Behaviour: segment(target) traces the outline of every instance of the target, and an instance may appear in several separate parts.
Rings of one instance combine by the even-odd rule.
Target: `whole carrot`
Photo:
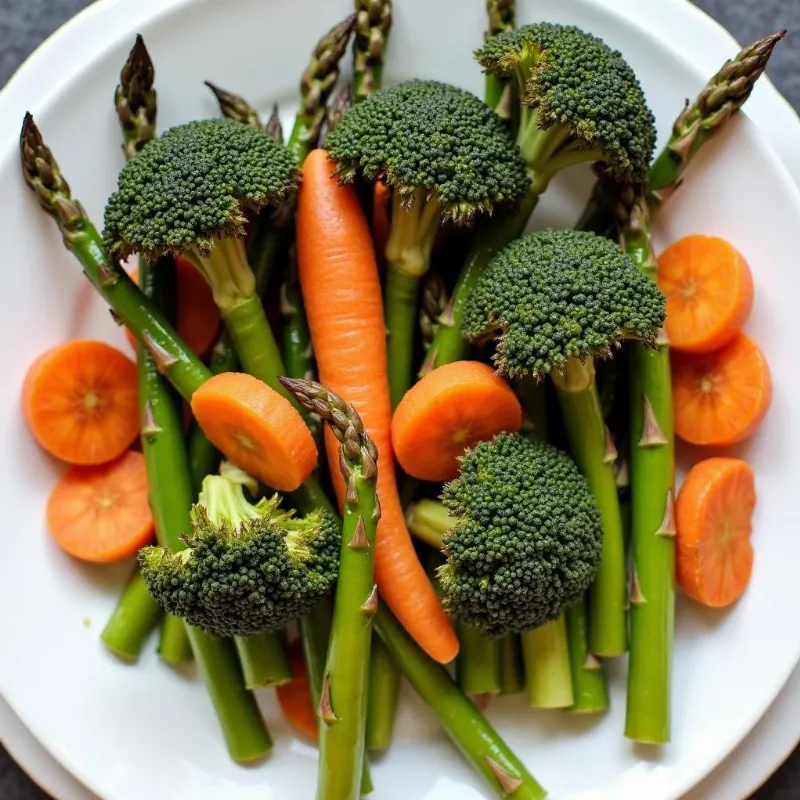
[[[382,511],[375,564],[377,583],[382,597],[418,644],[433,658],[442,663],[450,662],[458,652],[458,640],[413,547],[398,494],[391,440],[391,422],[383,307],[380,284],[370,232],[354,188],[337,184],[325,151],[319,148],[308,155],[303,168],[303,181],[298,200],[297,229],[297,250],[300,281],[321,382],[337,394],[347,397],[359,410],[367,431],[378,448],[378,495]],[[340,506],[344,501],[345,487],[338,468],[339,445],[330,431],[326,431],[326,446]]]

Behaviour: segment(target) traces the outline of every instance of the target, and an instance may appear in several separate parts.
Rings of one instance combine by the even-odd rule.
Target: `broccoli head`
[[[218,302],[252,296],[254,283],[244,250],[246,211],[257,212],[266,206],[283,204],[299,183],[299,167],[296,157],[267,133],[225,118],[192,122],[172,128],[146,146],[121,170],[117,189],[108,200],[105,211],[104,239],[111,257],[121,260],[137,253],[151,261],[169,254],[183,254],[202,272],[209,282]]]
[[[655,120],[636,76],[621,54],[596,37],[576,27],[550,23],[539,23],[503,32],[489,39],[475,54],[487,73],[516,79],[522,103],[518,141],[538,184],[544,187],[553,175],[562,168],[585,161],[600,162],[606,170],[625,180],[637,181],[646,177],[656,141]]]
[[[568,456],[547,443],[536,442],[518,434],[503,433],[465,453],[458,478],[444,485],[442,503],[456,522],[442,537],[446,563],[438,570],[446,608],[456,617],[494,637],[535,628],[560,616],[566,608],[578,601],[595,578],[602,551],[602,524],[600,514],[585,479]]]
[[[666,313],[665,297],[660,290],[614,242],[589,232],[548,230],[531,235],[511,243],[491,261],[467,302],[462,325],[462,335],[474,344],[496,339],[495,364],[502,375],[517,378],[527,375],[540,379],[550,373],[561,374],[572,360],[584,362],[594,357],[605,357],[626,338],[636,338],[648,346],[654,346],[659,328],[664,324]]]
[[[162,547],[146,547],[139,552],[140,571],[152,595],[165,610],[217,636],[247,636],[284,627],[290,620],[308,613],[321,599],[332,591],[337,576],[342,523],[329,512],[319,510],[300,518],[280,509],[278,497],[264,498],[255,504],[248,501],[239,482],[222,476],[208,476],[192,513],[192,535],[186,539],[188,549],[173,553]]]

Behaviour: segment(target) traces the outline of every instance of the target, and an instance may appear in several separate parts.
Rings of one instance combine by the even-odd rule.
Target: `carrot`
[[[690,352],[710,352],[723,346],[741,330],[752,310],[754,289],[751,271],[744,257],[728,242],[720,238],[700,235],[690,235],[674,243],[664,251],[658,260],[658,282],[667,299],[667,318],[665,327],[672,349]]]
[[[176,327],[180,336],[188,346],[198,357],[203,358],[209,353],[218,336],[221,319],[219,311],[207,282],[192,264],[186,259],[180,256],[175,256],[177,288]],[[126,328],[126,334],[131,345],[136,349],[137,341],[134,335]],[[130,274],[133,281],[138,283],[138,270],[134,269]]]
[[[83,561],[98,563],[110,563],[130,557],[154,538],[154,523],[148,500],[148,489],[144,458],[141,453],[129,451],[117,459],[102,465],[70,467],[57,483],[49,497],[46,510],[47,525],[51,535],[61,548],[74,557]]]
[[[374,185],[372,211],[372,229],[375,253],[379,266],[384,265],[384,254],[390,231],[390,190],[387,184],[379,179]]]
[[[429,481],[445,481],[457,477],[459,470],[459,458],[465,451],[503,431],[517,432],[522,424],[522,408],[513,390],[489,365],[473,361],[458,361],[437,368],[427,374],[407,392],[395,410],[392,422],[392,441],[396,457],[405,472],[414,477]]]
[[[318,739],[317,718],[313,705],[309,679],[304,663],[302,647],[299,638],[289,644],[286,651],[290,661],[292,677],[290,681],[276,687],[276,693],[277,699],[286,718],[298,732],[313,740]]]
[[[679,493],[676,503],[676,546],[677,582],[687,596],[707,606],[718,608],[730,605],[742,595],[750,580],[754,556],[751,541],[751,520],[756,500],[753,469],[745,462],[734,458],[710,458],[695,465],[689,473]]]
[[[294,491],[309,477],[317,462],[317,450],[312,436],[303,419],[290,402],[264,383],[247,374],[228,372],[212,377],[196,390],[191,399],[191,409],[198,424],[211,442],[231,461],[264,484],[278,491]]]
[[[738,334],[736,338],[719,350],[712,353],[699,355],[680,353],[672,353],[674,422],[676,435],[688,442],[698,445],[725,446],[740,442],[753,434],[762,422],[771,404],[772,390],[771,374],[764,354],[754,342],[744,334]]]
[[[51,348],[37,358],[29,368],[23,382],[21,404],[25,423],[38,444],[52,455],[71,464],[88,465],[102,464],[120,456],[135,440],[139,431],[138,393],[136,364],[120,351],[103,342],[79,339]]]
[[[458,639],[415,552],[406,524],[397,488],[391,437],[391,412],[388,385],[384,317],[380,283],[370,232],[353,186],[339,186],[324,150],[316,149],[304,161],[303,180],[298,199],[297,240],[299,275],[321,383],[354,404],[378,450],[378,492],[382,513],[377,532],[376,578],[382,597],[409,633],[432,658],[443,663],[451,661],[458,652]],[[326,430],[326,448],[339,503],[343,502],[345,489],[338,464],[338,441]]]

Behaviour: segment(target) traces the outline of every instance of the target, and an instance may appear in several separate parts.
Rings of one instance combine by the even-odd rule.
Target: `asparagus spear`
[[[378,605],[377,587],[374,581],[374,554],[380,509],[377,493],[377,451],[355,408],[314,382],[284,378],[282,382],[304,407],[322,416],[340,442],[340,467],[347,486],[339,574],[335,596],[333,622],[318,713],[320,720],[319,732],[320,754],[317,800],[350,800],[359,797],[365,749],[367,692],[371,646],[372,621]]]
[[[681,184],[683,174],[702,147],[723,130],[726,124],[741,108],[749,97],[756,83],[765,70],[775,46],[787,34],[785,29],[760,39],[745,47],[732,59],[727,61],[703,88],[694,103],[688,104],[675,121],[671,136],[651,167],[648,183],[647,200],[651,215],[655,214]],[[585,230],[605,231],[613,219],[608,210],[614,198],[597,186],[576,226]]]
[[[427,350],[435,334],[439,319],[444,311],[447,301],[446,288],[442,279],[438,272],[432,270],[428,274],[422,289],[422,297],[419,315],[419,323],[423,344]]]
[[[375,628],[395,662],[399,665],[408,680],[437,717],[448,735],[465,758],[484,779],[497,797],[518,800],[540,800],[546,793],[479,711],[471,700],[455,686],[445,668],[429,659],[401,627],[389,610],[380,606],[375,617]]]
[[[320,135],[320,142],[324,142],[325,136],[338,125],[344,114],[353,106],[353,91],[351,82],[346,82],[340,88],[333,96],[326,113],[326,117]]]
[[[503,119],[510,119],[514,105],[511,95],[511,83],[495,75],[486,75],[484,97],[487,104],[497,112]],[[487,39],[504,31],[515,28],[516,0],[486,0],[486,7],[488,19],[488,26],[486,34]]]
[[[115,92],[115,106],[123,138],[123,151],[127,160],[131,159],[155,136],[157,108],[154,67],[142,37],[138,36],[121,71],[119,84]],[[109,649],[127,660],[134,661],[138,658],[149,633],[161,616],[158,605],[147,590],[137,568],[101,635],[101,639]],[[160,656],[169,663],[178,663],[192,657],[185,629],[181,620],[167,614],[162,628],[159,649]],[[165,273],[160,283],[162,289],[160,303],[174,315],[174,267],[170,262],[158,266],[171,272],[170,276]],[[138,352],[139,370],[139,394],[141,404],[149,403],[147,373],[152,367],[150,354]]]
[[[353,50],[354,100],[359,102],[381,88],[386,46],[392,23],[392,0],[356,0],[355,4],[357,16],[355,30],[355,40]]]

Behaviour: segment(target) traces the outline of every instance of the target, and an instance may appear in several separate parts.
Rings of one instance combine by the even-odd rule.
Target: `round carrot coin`
[[[706,606],[718,608],[730,605],[742,596],[751,578],[754,556],[751,540],[753,512],[756,500],[753,470],[745,461],[732,458],[712,458],[700,462],[692,468],[681,489],[676,504],[676,556],[678,584],[689,597]]]
[[[144,458],[141,453],[129,451],[113,462],[95,466],[72,466],[60,479],[49,496],[46,512],[47,523],[51,536],[68,554],[83,561],[97,563],[110,563],[130,557],[154,538],[154,523],[148,500],[148,489]]]
[[[658,260],[658,283],[666,297],[667,316],[665,329],[673,349],[689,352],[710,352],[726,344],[741,330],[752,309],[754,292],[752,274],[744,257],[728,242],[720,238],[700,235],[691,235],[676,242],[664,251]]]
[[[22,386],[22,409],[26,424],[39,445],[55,457],[72,464],[87,465],[101,464],[117,458],[133,443],[139,432],[137,369],[133,360],[103,341],[71,341],[53,348],[40,355],[29,368]]]
[[[192,396],[191,407],[195,418],[210,441],[232,462],[267,486],[279,491],[294,491],[309,477],[317,462],[317,450],[314,440],[303,419],[290,402],[260,380],[243,373],[222,373],[206,381]]]
[[[725,446],[740,442],[753,434],[761,424],[771,404],[772,390],[771,374],[764,353],[746,334],[738,334],[734,339],[718,351],[706,354],[672,353],[674,422],[676,435],[686,441],[696,445]]]
[[[441,366],[427,374],[409,390],[398,405],[392,420],[392,440],[396,458],[407,474],[426,481],[445,481],[457,477],[459,470],[459,457],[468,449],[504,431],[517,432],[522,424],[522,410],[519,400],[509,385],[488,365],[473,361],[460,361]]]

